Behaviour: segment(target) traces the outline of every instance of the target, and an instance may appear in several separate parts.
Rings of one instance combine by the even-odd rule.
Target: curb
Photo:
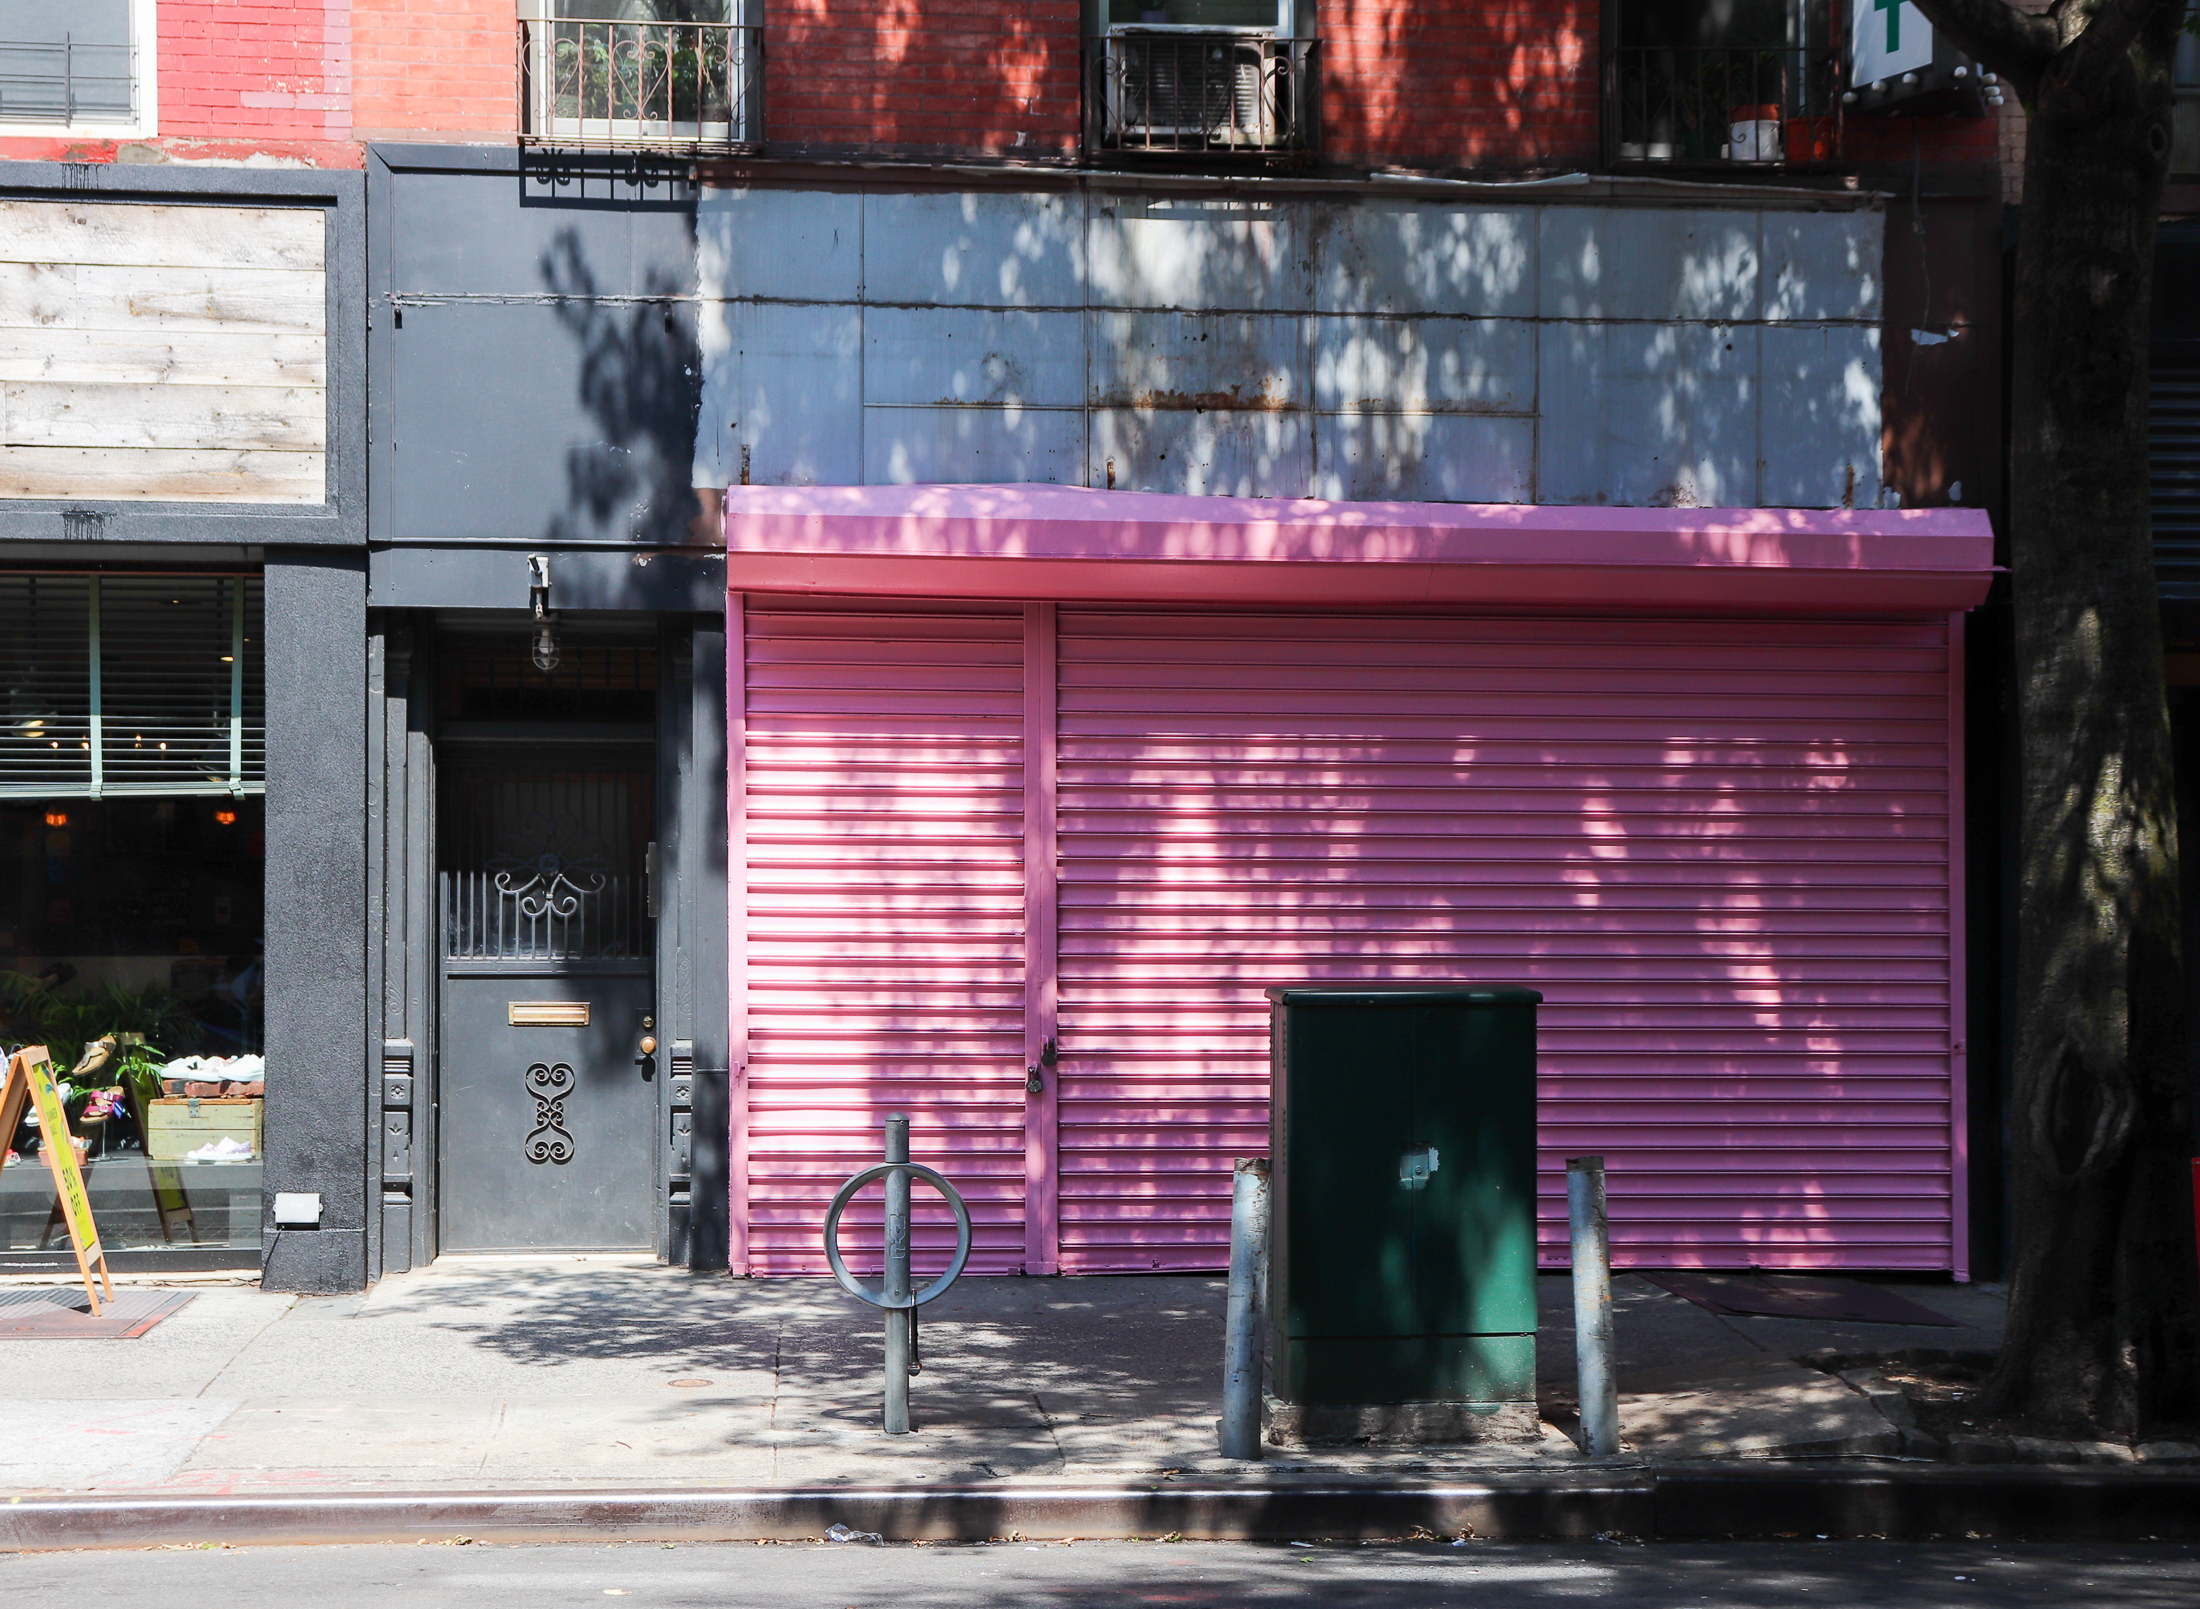
[[[441,1541],[543,1542],[604,1539],[725,1541],[818,1539],[835,1523],[896,1542],[1180,1537],[1201,1540],[1276,1540],[1407,1536],[1419,1527],[1443,1536],[1585,1538],[1616,1531],[1645,1534],[1653,1517],[1652,1483],[1637,1471],[1599,1478],[1573,1476],[1489,1483],[1226,1486],[1169,1483],[1140,1486],[807,1488],[777,1490],[351,1493],[222,1497],[64,1496],[0,1500],[0,1552],[203,1543],[246,1545]]]
[[[1068,1487],[815,1488],[676,1492],[618,1490],[209,1496],[54,1496],[0,1500],[0,1552],[185,1544],[262,1545],[444,1541],[545,1542],[615,1538],[701,1542],[816,1539],[835,1523],[897,1541],[1146,1538],[1261,1541],[1395,1538],[1425,1532],[1490,1540],[1863,1538],[2135,1541],[2200,1539],[2200,1472],[2054,1468],[1817,1470],[1722,1466],[1663,1468],[1419,1485],[1336,1482],[1303,1486],[1186,1484]]]

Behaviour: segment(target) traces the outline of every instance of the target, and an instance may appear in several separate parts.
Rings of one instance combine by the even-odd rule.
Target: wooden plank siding
[[[319,504],[326,501],[327,381],[325,222],[320,209],[0,200],[0,498]]]

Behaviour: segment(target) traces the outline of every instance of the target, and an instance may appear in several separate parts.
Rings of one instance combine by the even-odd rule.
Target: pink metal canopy
[[[922,485],[858,487],[731,487],[724,493],[729,586],[735,592],[802,592],[971,598],[1216,603],[1543,606],[1583,605],[1789,612],[1948,611],[1982,601],[1993,571],[1991,527],[1984,512],[1965,508],[1898,510],[1691,509],[1339,502],[1147,494],[1044,485]]]

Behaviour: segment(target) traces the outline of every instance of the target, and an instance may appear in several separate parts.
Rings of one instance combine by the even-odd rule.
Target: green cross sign
[[[1886,50],[1890,55],[1900,49],[1900,14],[1904,0],[1873,0],[1874,9],[1886,12]]]

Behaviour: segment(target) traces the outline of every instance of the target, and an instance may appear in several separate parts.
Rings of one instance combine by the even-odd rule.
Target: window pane
[[[128,121],[132,111],[129,0],[74,0],[66,6],[47,0],[0,0],[0,122]]]
[[[52,1055],[103,1245],[112,1251],[242,1249],[259,1245],[262,1104],[268,1071],[261,1062],[264,815],[262,799],[166,798],[0,802],[0,1036],[10,1046],[44,1044]],[[67,1253],[68,1236],[53,1212],[52,1178],[36,1152],[49,1139],[27,1117],[4,1142],[15,1156],[0,1174],[0,1254]]]

